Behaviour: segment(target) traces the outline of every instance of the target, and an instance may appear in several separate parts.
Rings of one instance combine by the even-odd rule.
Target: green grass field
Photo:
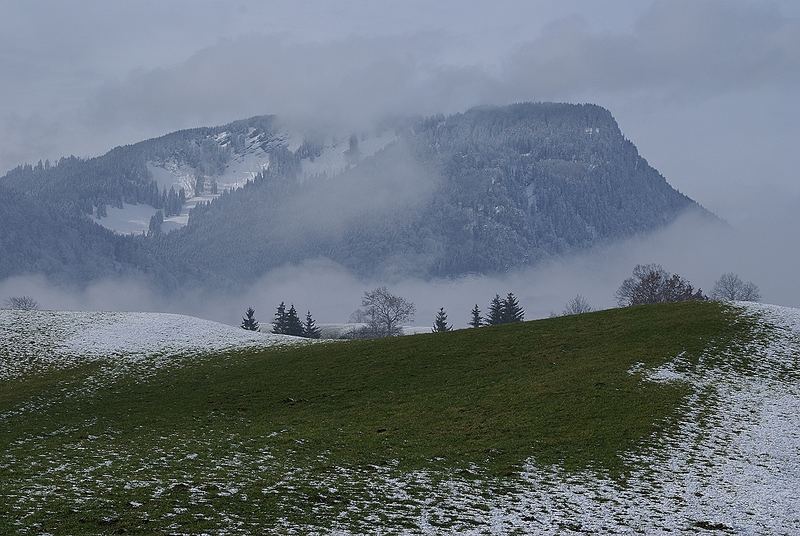
[[[117,376],[103,383],[99,365],[50,372],[0,384],[0,533],[49,534],[114,533],[236,533],[291,532],[298,527],[357,527],[370,520],[370,512],[352,505],[384,501],[370,487],[371,475],[394,476],[423,471],[430,475],[496,478],[512,477],[526,460],[571,471],[598,471],[624,481],[630,463],[622,458],[671,427],[682,413],[689,389],[685,384],[649,382],[630,370],[638,363],[647,369],[662,365],[682,352],[690,368],[707,348],[732,348],[752,336],[751,321],[716,303],[684,303],[622,309],[488,328],[370,341],[337,342],[293,348],[176,360],[176,365],[142,379],[135,375]],[[373,522],[401,528],[404,519],[378,518]],[[407,493],[426,493],[423,485]]]

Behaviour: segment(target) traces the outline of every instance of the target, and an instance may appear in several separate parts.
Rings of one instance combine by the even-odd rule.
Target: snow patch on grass
[[[417,499],[419,531],[432,534],[443,530],[467,534],[523,532],[541,534],[698,532],[705,529],[738,534],[798,534],[800,528],[800,440],[800,310],[770,305],[739,303],[738,308],[772,327],[768,337],[745,348],[731,349],[730,360],[710,355],[705,365],[691,372],[678,355],[673,362],[652,371],[642,371],[648,381],[687,381],[693,388],[686,414],[675,431],[647,445],[645,450],[627,457],[636,469],[623,480],[592,471],[569,473],[558,467],[543,468],[530,461],[521,475],[508,481],[454,478],[434,485],[433,475],[418,473],[403,477],[400,484],[395,478],[379,478],[384,493],[395,493],[397,489],[420,486],[428,489],[424,502]],[[739,359],[741,351],[749,356],[748,367],[742,367]]]
[[[117,364],[132,365],[146,360],[156,366],[168,362],[172,357],[212,354],[231,350],[260,348],[307,343],[309,339],[249,331],[215,322],[178,314],[125,312],[76,312],[0,310],[0,380],[7,380],[25,375],[34,371],[53,367],[63,368],[100,360],[110,360]]]
[[[595,469],[571,473],[558,466],[542,467],[530,459],[520,474],[506,478],[490,477],[477,468],[445,475],[434,471],[399,472],[390,465],[362,470],[345,469],[311,484],[317,489],[335,488],[337,484],[369,486],[370,493],[354,503],[334,527],[343,535],[373,530],[376,525],[393,528],[412,525],[407,533],[507,534],[575,534],[696,533],[706,531],[731,534],[798,534],[800,528],[800,428],[800,310],[768,305],[736,303],[742,314],[759,320],[765,328],[763,335],[745,347],[722,350],[710,348],[698,366],[691,366],[682,353],[665,365],[651,370],[634,366],[630,373],[641,374],[644,381],[687,383],[693,390],[684,405],[684,413],[674,430],[652,438],[642,449],[624,456],[631,471],[620,478]],[[325,518],[324,503],[316,514]],[[304,480],[295,474],[292,481]]]
[[[321,454],[314,465],[301,456],[284,455],[287,442],[278,430],[257,438],[214,434],[200,427],[191,439],[177,435],[159,438],[157,447],[141,448],[115,439],[114,432],[107,429],[101,437],[89,433],[94,423],[87,421],[84,435],[66,427],[52,432],[77,437],[54,453],[43,436],[31,436],[11,444],[0,456],[0,469],[11,467],[29,470],[8,483],[6,497],[18,519],[20,533],[38,533],[28,522],[56,499],[76,505],[97,502],[124,489],[124,500],[137,519],[145,519],[178,533],[194,515],[207,521],[209,534],[245,534],[271,532],[355,534],[371,533],[426,534],[662,534],[667,533],[800,534],[800,390],[800,310],[757,304],[736,304],[741,314],[759,320],[764,330],[742,347],[710,348],[699,361],[689,362],[682,353],[660,368],[633,367],[631,371],[646,381],[681,381],[691,388],[677,423],[636,450],[623,455],[628,471],[615,476],[596,468],[576,472],[528,461],[519,473],[503,477],[491,475],[478,466],[432,468],[422,471],[403,471],[396,460],[366,467],[332,467]],[[242,503],[267,505],[284,515],[268,527],[258,524],[261,510],[242,508]],[[109,516],[117,515],[109,502]]]

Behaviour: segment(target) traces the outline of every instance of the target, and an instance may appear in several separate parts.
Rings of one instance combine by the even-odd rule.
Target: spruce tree
[[[161,227],[163,223],[164,219],[162,211],[158,210],[151,218],[149,222],[148,232],[148,236],[155,236],[160,235],[162,231]]]
[[[245,315],[242,319],[241,327],[244,329],[254,331],[259,331],[259,324],[255,317],[255,310],[250,306],[246,311]]]
[[[497,293],[490,303],[488,316],[486,320],[486,325],[497,325],[503,323],[503,318],[504,302]]]
[[[167,198],[168,210],[167,216],[177,215],[181,212],[177,208],[178,200],[178,196],[175,191],[174,187],[170,187]]]
[[[320,338],[321,334],[319,329],[316,325],[309,310],[307,312],[306,319],[303,328],[303,336],[307,338],[311,338],[316,339]]]
[[[292,303],[289,310],[286,314],[286,329],[285,334],[295,336],[303,336],[304,328],[302,323],[293,304]]]
[[[508,323],[521,322],[524,318],[524,310],[522,309],[513,293],[508,293],[506,298],[502,302],[502,323]]]
[[[443,307],[441,307],[438,312],[432,330],[434,333],[439,332],[445,332],[452,331],[452,326],[449,326],[447,322],[447,315]]]
[[[287,334],[287,315],[284,302],[281,302],[277,308],[274,316],[273,323],[272,322],[273,327],[272,332],[278,334]]]
[[[483,319],[480,313],[480,309],[476,303],[471,312],[471,320],[469,323],[470,327],[477,328],[483,326]]]

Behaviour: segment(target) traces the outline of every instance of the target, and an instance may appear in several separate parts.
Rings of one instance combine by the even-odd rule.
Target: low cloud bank
[[[265,275],[252,285],[238,292],[226,293],[206,289],[165,297],[144,283],[133,279],[99,281],[81,289],[59,287],[40,276],[21,276],[0,281],[0,299],[14,295],[32,295],[44,308],[68,310],[109,310],[177,312],[237,325],[246,306],[254,306],[261,324],[268,324],[279,301],[293,302],[302,314],[309,308],[319,323],[344,323],[358,306],[363,291],[385,283],[393,292],[411,299],[417,306],[415,325],[430,325],[439,307],[445,307],[453,324],[463,328],[469,319],[470,310],[476,302],[484,311],[493,294],[515,292],[529,319],[545,317],[553,312],[560,313],[569,299],[580,293],[597,309],[616,306],[612,295],[636,263],[660,262],[667,270],[682,274],[706,291],[710,291],[716,279],[724,272],[733,271],[760,286],[764,302],[800,307],[800,286],[797,282],[800,253],[792,244],[794,226],[788,219],[779,232],[743,231],[688,215],[663,230],[648,236],[631,239],[500,276],[472,276],[443,280],[400,279],[392,281],[361,280],[342,267],[324,259],[311,260],[299,265],[282,267]]]

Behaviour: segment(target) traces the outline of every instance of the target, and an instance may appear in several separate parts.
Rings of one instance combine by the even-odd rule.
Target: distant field
[[[791,492],[800,479],[798,466],[800,382],[798,378],[800,319],[795,310],[754,306],[747,308],[708,303],[686,303],[622,309],[488,328],[394,338],[186,355],[175,349],[166,354],[121,366],[125,359],[73,360],[65,367],[42,367],[0,382],[0,533],[41,534],[223,534],[339,532],[601,532],[718,529],[726,532],[800,530],[800,503]],[[15,347],[0,344],[0,365],[15,361]],[[744,487],[774,496],[764,503],[744,492]],[[758,464],[764,467],[731,472],[732,466]]]

